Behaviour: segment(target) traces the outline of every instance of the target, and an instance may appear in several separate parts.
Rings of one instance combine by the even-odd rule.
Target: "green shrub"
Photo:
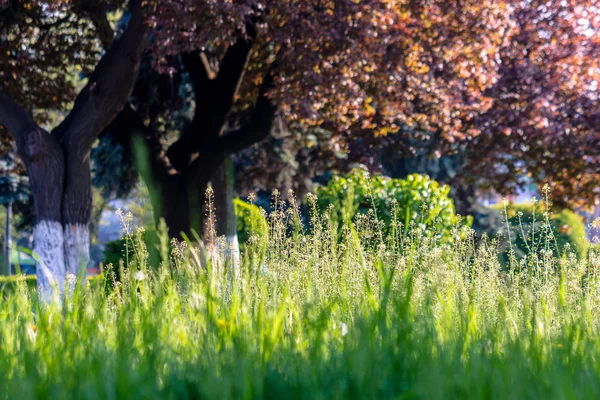
[[[8,294],[9,293],[13,293],[20,283],[24,283],[28,289],[32,291],[36,289],[37,285],[37,280],[35,275],[14,275],[10,276],[0,276],[0,293]],[[97,276],[88,277],[87,280],[88,283],[93,286],[102,282],[103,278],[103,275],[95,275]]]
[[[246,202],[240,199],[234,199],[234,203],[237,222],[237,229],[238,239],[241,246],[244,246],[252,236],[256,237],[260,240],[264,242],[268,235],[269,229],[267,219],[263,210],[257,206]]]
[[[404,233],[408,230],[418,230],[427,235],[433,235],[444,241],[448,241],[451,237],[451,229],[459,224],[459,218],[456,214],[453,201],[448,195],[450,188],[435,181],[425,175],[413,174],[404,179],[394,179],[383,176],[368,176],[363,170],[355,169],[345,176],[336,176],[325,186],[318,188],[316,192],[319,208],[324,209],[333,206],[333,212],[332,217],[338,225],[350,223],[357,214],[367,214],[370,210],[374,210],[375,218],[384,224],[384,230],[386,234],[392,233],[393,220],[399,223]]]
[[[510,237],[513,250],[518,258],[528,254],[539,253],[546,250],[550,250],[556,255],[561,255],[567,251],[573,251],[581,259],[586,257],[590,244],[586,234],[586,229],[583,217],[568,209],[552,210],[548,213],[544,204],[528,202],[519,204],[510,204],[506,207],[510,231]],[[500,203],[492,207],[498,210],[504,210],[504,204]]]
[[[0,276],[0,293],[12,293],[16,288],[20,282],[24,282],[28,289],[32,290],[36,288],[36,283],[37,283],[35,275],[22,275],[18,276],[14,275],[12,276]]]

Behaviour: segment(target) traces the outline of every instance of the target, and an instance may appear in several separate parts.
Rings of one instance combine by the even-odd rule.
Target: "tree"
[[[486,61],[495,59],[510,26],[505,2],[481,1],[349,1],[299,2],[243,1],[235,2],[189,1],[175,2],[155,0],[152,21],[154,27],[151,51],[154,65],[175,83],[185,73],[189,77],[193,91],[193,117],[179,132],[177,140],[165,148],[156,125],[157,108],[144,104],[144,97],[135,96],[131,107],[126,107],[109,129],[121,138],[132,132],[144,140],[146,148],[142,173],[153,189],[156,215],[164,217],[173,236],[201,229],[204,190],[224,159],[260,141],[269,135],[276,115],[280,115],[284,124],[305,130],[322,129],[341,134],[350,127],[385,131],[397,127],[398,121],[428,121],[451,137],[460,131],[444,118],[434,121],[433,116],[456,115],[468,118],[487,105],[476,99],[492,82],[498,65]],[[150,82],[150,86],[163,84],[158,79]]]
[[[480,94],[480,101],[489,105],[467,117],[457,114],[449,125],[461,127],[456,134],[450,135],[430,124],[401,123],[400,128],[385,136],[378,136],[371,130],[356,129],[346,139],[350,160],[369,164],[372,169],[385,169],[389,175],[400,178],[412,173],[427,173],[436,179],[452,185],[460,214],[471,213],[476,190],[491,190],[507,195],[530,183],[535,183],[541,188],[550,183],[554,201],[560,205],[592,204],[598,197],[598,173],[600,162],[597,151],[600,134],[597,90],[600,34],[594,28],[600,20],[600,12],[595,1],[516,1],[510,3],[510,28],[493,61],[498,66],[491,82]]]
[[[493,106],[475,121],[482,134],[475,138],[475,143],[467,148],[466,167],[472,171],[480,171],[477,182],[488,181],[502,192],[511,191],[530,180],[540,185],[552,184],[555,203],[591,202],[598,197],[598,173],[600,165],[598,146],[600,137],[597,86],[599,81],[600,33],[596,28],[600,20],[600,12],[597,1],[537,1],[518,2],[513,13],[516,29],[510,40],[500,53],[501,67],[499,80],[484,94],[493,101]]]
[[[34,250],[38,257],[38,283],[45,297],[51,296],[51,287],[56,284],[62,292],[67,274],[81,276],[89,259],[89,222],[91,210],[90,164],[89,160],[90,150],[95,139],[110,123],[127,101],[136,79],[148,29],[141,0],[132,0],[129,22],[125,31],[104,54],[75,100],[72,109],[58,126],[49,132],[36,123],[32,115],[5,93],[0,93],[0,124],[4,126],[15,140],[18,152],[27,170],[34,200],[34,207],[37,220],[34,230]],[[25,21],[38,22],[35,18],[50,19],[52,25],[59,24],[62,20],[71,21],[70,4],[57,5],[40,2],[32,5],[38,12],[34,15],[28,14],[23,17]],[[26,56],[27,60],[42,69],[47,64],[54,66],[46,57],[45,48],[35,49],[36,45],[54,31],[52,26],[43,31],[38,31],[34,31],[32,48]],[[23,28],[17,24],[2,29],[9,30],[5,37],[16,38]],[[11,49],[8,62],[3,65],[3,71],[22,63],[10,59],[18,49]],[[1,10],[11,15],[21,9],[16,5]],[[67,39],[70,35],[62,31],[54,40]],[[31,109],[39,108],[38,103],[27,105]],[[14,72],[14,77],[21,77],[20,73]],[[71,38],[78,33],[70,31]],[[30,79],[31,73],[22,75]]]

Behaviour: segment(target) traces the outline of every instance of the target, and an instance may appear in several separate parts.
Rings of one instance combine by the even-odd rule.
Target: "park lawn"
[[[272,219],[268,232],[250,232],[239,274],[233,273],[223,243],[216,243],[211,253],[188,243],[177,243],[168,254],[163,251],[161,265],[149,265],[143,244],[132,235],[136,255],[125,271],[108,270],[102,278],[106,284],[87,284],[61,301],[48,306],[39,303],[32,287],[24,280],[10,290],[3,289],[0,306],[0,398],[122,399],[183,398],[416,398],[421,399],[488,398],[598,398],[600,394],[600,296],[600,284],[597,273],[600,255],[593,249],[585,260],[561,251],[547,251],[501,265],[497,258],[502,238],[476,242],[467,228],[456,226],[452,244],[439,242],[435,236],[422,237],[418,233],[379,238],[364,224],[337,230],[324,216],[313,219],[310,231],[298,230],[287,213]]]

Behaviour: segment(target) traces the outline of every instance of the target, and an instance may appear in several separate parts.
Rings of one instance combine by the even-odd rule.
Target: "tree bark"
[[[57,138],[39,127],[24,135],[23,140],[17,139],[17,147],[27,169],[34,201],[34,207],[36,218],[36,224],[34,228],[34,246],[33,250],[36,256],[37,267],[36,271],[39,294],[42,299],[49,303],[54,296],[53,291],[57,290],[62,293],[66,276],[64,250],[64,240],[62,224],[62,213],[61,208],[64,189],[64,154]]]
[[[234,200],[234,167],[232,158],[229,155],[214,175],[211,181],[214,194],[215,211],[216,219],[216,233],[218,237],[224,237],[226,247],[224,253],[227,262],[233,269],[234,275],[237,275],[240,264],[240,255],[239,244],[237,234],[237,222],[233,200]]]
[[[453,199],[455,207],[455,211],[459,214],[463,216],[472,215],[474,209],[478,203],[475,186],[473,184],[463,183],[456,183],[453,185],[451,185],[450,196]]]
[[[64,235],[64,246],[66,274],[75,276],[82,282],[85,278],[87,269],[90,259],[89,247],[90,241],[89,225],[91,216],[92,207],[91,176],[89,154],[89,149],[73,147],[69,147],[69,143],[63,143],[63,150],[65,154],[65,184],[62,202],[62,219]]]
[[[38,291],[38,295],[46,302],[51,302],[54,296],[63,293],[66,276],[64,248],[64,238],[62,225],[56,221],[43,220],[36,223],[33,234],[34,246],[33,251],[36,256],[37,267],[36,271]]]

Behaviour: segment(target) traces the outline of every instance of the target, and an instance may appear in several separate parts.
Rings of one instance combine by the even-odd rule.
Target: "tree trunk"
[[[64,250],[64,239],[62,226],[59,222],[46,220],[43,220],[36,223],[33,234],[34,246],[33,251],[37,257],[37,266],[36,271],[38,291],[39,296],[46,302],[50,302],[55,294],[57,295],[63,292],[66,276]],[[58,289],[58,293],[54,292]]]
[[[225,237],[227,247],[224,252],[228,262],[232,267],[236,276],[240,263],[240,254],[237,233],[237,222],[233,200],[234,198],[234,167],[232,158],[229,156],[219,168],[211,180],[214,196],[216,223],[216,233],[218,237]]]
[[[75,276],[82,281],[85,279],[87,269],[90,259],[90,254],[89,250],[90,246],[90,239],[89,224],[67,224],[63,226],[64,232],[64,245],[66,274]]]
[[[195,241],[197,235],[201,239],[203,231],[205,193],[209,183],[203,181],[192,184],[182,175],[167,176],[166,181],[160,182],[152,181],[154,182],[145,181],[149,188],[155,218],[157,225],[161,218],[165,220],[168,230],[169,236],[174,238],[181,239],[185,237]]]
[[[461,183],[456,183],[451,185],[450,196],[454,201],[455,209],[457,213],[463,216],[471,215],[473,212],[473,208],[478,204],[477,199],[475,187],[473,184]]]
[[[34,196],[34,202],[38,219],[34,229],[34,251],[38,259],[37,273],[38,287],[44,300],[51,301],[54,286],[60,293],[64,292],[66,278],[70,275],[83,279],[89,258],[89,221],[91,209],[91,189],[89,159],[70,154],[55,142],[55,138],[46,133],[49,143],[45,158],[39,158],[28,170]],[[74,283],[73,278],[69,278],[69,282]]]
[[[62,293],[66,274],[65,270],[64,241],[61,209],[64,185],[64,172],[65,164],[63,151],[56,137],[40,128],[36,128],[24,135],[22,142],[17,145],[26,165],[34,201],[34,207],[37,220],[34,230],[34,246],[33,250],[36,256],[37,267],[36,271],[39,296],[48,303],[53,297],[55,289]]]
[[[36,133],[32,133],[29,141],[39,141],[35,148],[37,152],[26,148],[32,155],[26,162],[34,199],[35,212],[38,220],[34,228],[34,252],[36,256],[38,288],[42,299],[49,303],[55,294],[63,294],[68,274],[83,279],[89,258],[89,221],[91,209],[91,190],[89,157],[79,157],[76,153],[66,151],[56,138],[39,128]],[[70,277],[69,282],[75,282]]]
[[[74,148],[69,149],[65,143],[65,187],[62,204],[62,210],[64,238],[64,246],[66,275],[72,275],[83,281],[85,277],[90,257],[89,249],[90,241],[89,225],[91,216],[92,205],[91,184],[91,178],[89,152],[82,154],[78,154],[78,149]]]
[[[9,202],[6,207],[6,263],[5,268],[4,275],[11,275],[11,259],[12,237],[12,204],[13,203]]]
[[[178,185],[173,179],[164,186],[162,190],[156,192],[160,197],[158,202],[162,210],[158,210],[154,206],[154,213],[157,220],[161,217],[165,219],[170,237],[182,239],[183,235],[191,235],[191,212],[189,203],[188,188],[184,185]],[[154,205],[158,201],[153,201]],[[180,182],[180,179],[175,180]]]

